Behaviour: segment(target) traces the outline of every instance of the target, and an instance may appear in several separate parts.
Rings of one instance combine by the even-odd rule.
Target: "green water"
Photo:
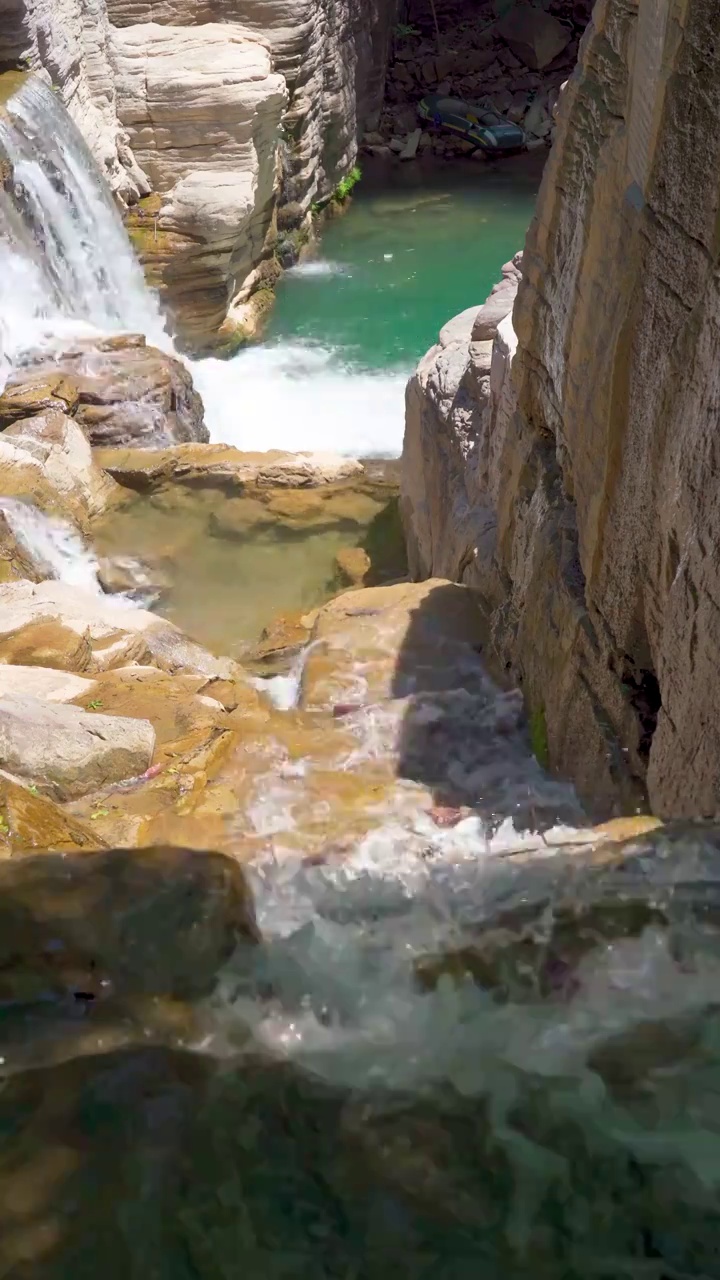
[[[358,369],[374,370],[410,367],[436,339],[439,329],[452,315],[483,301],[498,278],[501,266],[521,248],[532,213],[545,157],[545,152],[487,165],[473,161],[451,165],[364,166],[364,177],[347,215],[327,222],[319,249],[319,260],[337,270],[316,275],[317,265],[308,263],[289,273],[278,288],[277,304],[268,336],[272,340],[302,340],[325,347],[343,348],[348,361]]]

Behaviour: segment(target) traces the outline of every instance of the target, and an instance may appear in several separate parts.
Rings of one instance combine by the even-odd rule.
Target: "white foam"
[[[50,578],[95,594],[100,594],[97,559],[75,528],[66,521],[45,514],[32,504],[4,496],[0,501],[0,510],[4,515],[17,541],[41,570]]]
[[[322,259],[317,259],[301,263],[289,269],[286,273],[286,277],[292,278],[296,277],[305,279],[322,278],[349,274],[347,267],[340,263]]]
[[[353,368],[339,351],[297,342],[286,342],[276,345],[263,345],[246,350],[230,361],[208,359],[191,363],[192,376],[205,404],[206,420],[212,440],[248,450],[329,451],[356,457],[398,457],[402,449],[404,426],[404,394],[408,371],[389,371],[374,373]]]
[[[118,213],[82,137],[56,97],[41,80],[30,76],[10,99],[0,125],[3,153],[12,165],[13,194],[0,190],[0,383],[23,354],[65,339],[121,331],[144,332],[150,341],[167,346],[157,301],[147,288]]]

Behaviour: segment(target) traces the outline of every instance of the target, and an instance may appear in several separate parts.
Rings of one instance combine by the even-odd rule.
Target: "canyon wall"
[[[414,575],[446,574],[481,588],[489,602],[492,654],[525,691],[537,748],[601,807],[632,804],[646,787],[651,805],[661,815],[715,814],[720,796],[720,688],[714,667],[720,647],[719,475],[720,353],[720,5],[707,0],[598,0],[576,72],[567,87],[533,225],[528,235],[514,310],[515,268],[510,264],[496,296],[447,327],[409,386],[403,507]]]
[[[263,270],[280,238],[290,238],[291,251],[308,227],[311,205],[329,194],[355,161],[358,137],[367,119],[380,109],[396,0],[0,0],[0,67],[28,66],[48,77],[81,130],[118,200],[130,208],[129,229],[152,282],[159,288],[180,341],[195,352],[242,339],[249,322],[246,299],[264,279]]]

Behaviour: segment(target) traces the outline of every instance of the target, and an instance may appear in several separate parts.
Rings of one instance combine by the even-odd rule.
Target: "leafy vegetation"
[[[362,172],[359,166],[354,166],[350,171],[338,184],[333,193],[332,199],[337,202],[342,203],[348,198],[362,177]]]
[[[393,31],[396,38],[401,39],[416,37],[421,34],[420,30],[412,24],[400,23],[397,24]]]

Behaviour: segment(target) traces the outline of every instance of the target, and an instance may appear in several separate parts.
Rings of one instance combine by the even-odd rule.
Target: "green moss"
[[[361,170],[359,166],[355,166],[350,171],[337,185],[332,195],[332,200],[338,203],[343,203],[351,194],[354,189],[361,180],[362,176]]]
[[[544,768],[549,768],[549,749],[545,714],[543,706],[539,705],[530,712],[529,719],[530,736],[533,753],[539,764]]]

